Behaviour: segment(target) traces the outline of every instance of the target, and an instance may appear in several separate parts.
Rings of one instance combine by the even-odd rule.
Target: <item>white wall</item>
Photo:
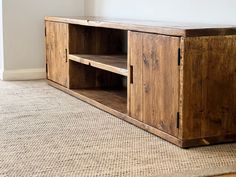
[[[2,79],[3,65],[3,33],[2,18],[2,0],[0,2],[0,80]]]
[[[3,0],[3,23],[4,45],[4,73],[3,75],[5,80],[32,79],[42,77],[44,77],[45,60],[44,43],[44,16],[78,16],[84,14],[84,0]]]
[[[120,18],[137,19],[156,20],[168,21],[189,22],[205,23],[222,24],[236,24],[236,0],[85,0],[86,11],[86,15],[99,16],[111,17]]]
[[[3,17],[1,18],[2,14],[0,10],[0,80],[1,78],[1,65],[4,71],[3,76],[5,80],[12,80],[41,78],[44,77],[45,60],[44,39],[44,16],[71,16],[88,15],[120,18],[133,19],[155,20],[170,21],[189,22],[206,23],[229,24],[236,25],[236,0],[144,0],[61,0],[0,0],[3,4],[0,3],[0,9],[3,9]],[[3,32],[4,52],[2,49],[2,35],[1,19],[3,18]],[[2,57],[4,53],[4,63]]]

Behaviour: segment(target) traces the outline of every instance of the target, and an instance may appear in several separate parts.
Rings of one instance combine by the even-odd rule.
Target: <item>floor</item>
[[[152,177],[156,176],[165,177],[179,177],[190,177],[209,176],[236,172],[236,143],[196,148],[192,148],[187,150],[179,148],[159,138],[113,116],[68,95],[47,85],[45,81],[9,82],[0,82],[0,176],[69,176],[92,177]]]

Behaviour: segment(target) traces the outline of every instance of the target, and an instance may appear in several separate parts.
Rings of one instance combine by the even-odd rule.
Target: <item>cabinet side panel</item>
[[[180,38],[153,34],[144,34],[143,37],[143,102],[143,118],[145,123],[174,136],[178,137],[177,118],[178,109],[179,87],[179,76],[178,57],[178,53],[180,42]]]
[[[236,132],[236,83],[236,36],[212,36],[210,37],[202,37],[186,38],[184,44],[185,51],[184,52],[184,80],[183,95],[184,99],[183,104],[183,139],[190,139],[210,137],[214,137],[222,135],[231,134]]]
[[[46,21],[46,45],[47,65],[47,70],[48,70],[47,74],[47,78],[57,83],[67,87],[68,77],[68,65],[67,61],[68,49],[68,24],[55,22]]]
[[[129,88],[128,97],[128,115],[140,121],[142,121],[142,84],[143,86],[142,79],[142,36],[140,33],[134,32],[129,32],[128,39],[128,56],[129,56],[128,60],[129,74],[128,79],[129,77],[128,90]]]

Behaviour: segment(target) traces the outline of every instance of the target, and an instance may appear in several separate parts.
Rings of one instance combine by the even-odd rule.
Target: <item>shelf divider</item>
[[[104,70],[108,71],[128,77],[127,60],[127,55],[84,55],[74,54],[70,54],[69,56],[69,60],[70,60],[83,64],[87,65]]]

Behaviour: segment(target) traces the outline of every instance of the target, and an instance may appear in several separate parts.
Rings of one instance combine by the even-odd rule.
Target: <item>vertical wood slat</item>
[[[181,139],[183,138],[183,99],[184,99],[183,95],[184,79],[184,66],[183,68],[185,60],[184,55],[185,48],[184,41],[185,40],[182,36],[180,39],[180,51],[179,55],[180,59],[179,72],[180,73],[179,76],[179,128],[180,126],[179,131],[179,133],[178,138]]]
[[[68,24],[63,23],[53,22],[46,21],[46,45],[47,51],[46,49],[47,67],[47,78],[66,87],[67,87],[68,83],[68,64],[67,60],[68,50]]]
[[[130,83],[131,74],[130,73],[130,67],[129,68],[129,75],[128,80],[129,78],[128,91],[128,115],[142,122],[143,121],[142,110],[142,101],[143,103],[142,96],[142,87],[143,83],[142,78],[142,36],[138,33],[133,32],[129,32],[128,35],[128,62],[128,66],[129,66],[131,66],[133,71],[132,76],[133,83]]]

